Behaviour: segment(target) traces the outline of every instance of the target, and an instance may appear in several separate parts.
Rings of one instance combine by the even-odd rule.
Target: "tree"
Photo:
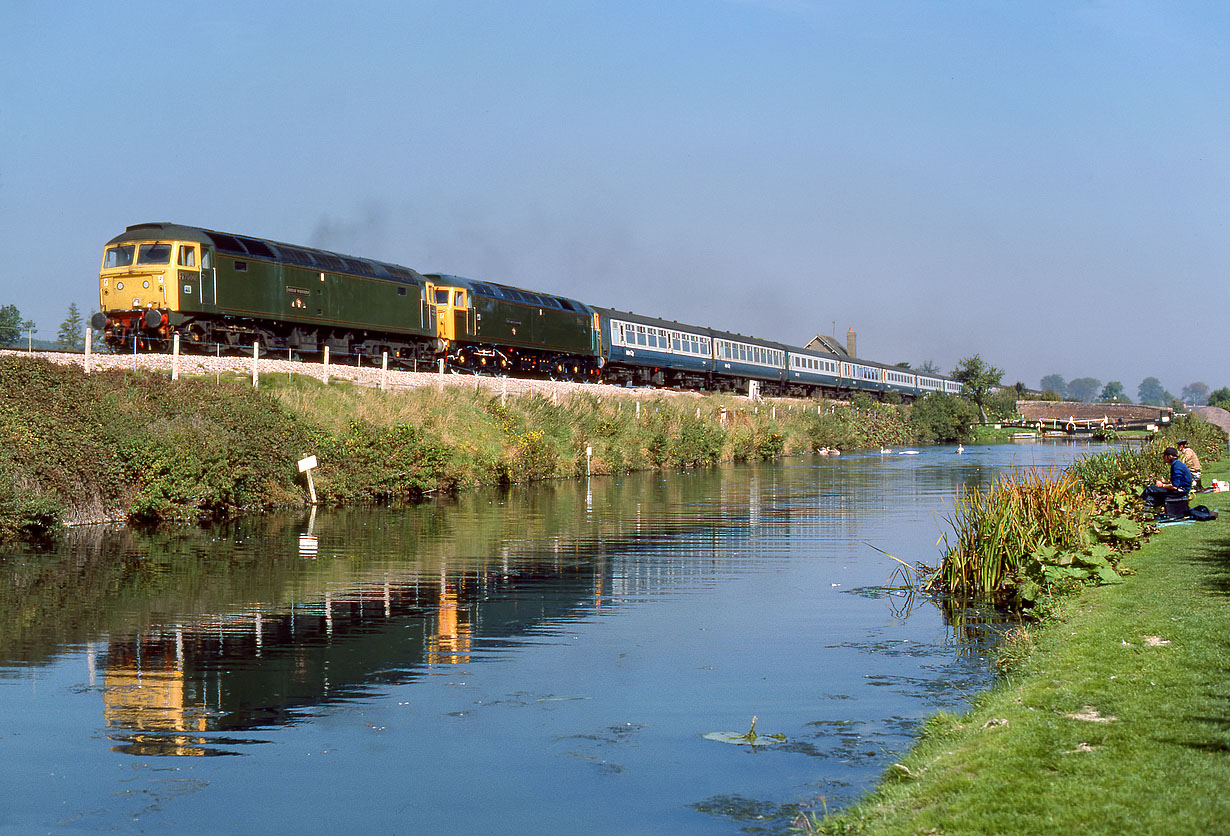
[[[1201,405],[1205,403],[1209,395],[1209,389],[1208,385],[1202,382],[1193,382],[1183,388],[1181,395],[1183,402],[1195,405]]]
[[[1128,402],[1122,382],[1117,381],[1109,381],[1103,388],[1098,399],[1103,402]]]
[[[26,333],[29,341],[28,343],[28,347],[32,348],[32,335],[38,331],[38,327],[34,321],[26,318],[21,324],[21,331]]]
[[[83,334],[84,323],[77,305],[74,301],[69,305],[67,318],[61,323],[57,338],[58,345],[67,349],[82,349],[84,339]]]
[[[22,317],[18,309],[11,304],[0,308],[0,345],[7,345],[15,342],[21,334]]]
[[[926,441],[945,442],[952,443],[974,439],[969,426],[976,421],[978,417],[973,406],[967,400],[941,393],[933,392],[916,401],[912,406],[910,413],[910,424],[918,430],[922,439]]]
[[[1226,387],[1222,387],[1211,392],[1208,397],[1208,405],[1213,406],[1230,409],[1230,388]]]
[[[921,374],[938,375],[942,373],[940,368],[930,360],[926,360],[919,365],[917,372]]]
[[[1051,374],[1042,378],[1040,386],[1044,392],[1048,391],[1053,393],[1058,397],[1062,399],[1068,397],[1068,386],[1063,377],[1058,374]]]
[[[976,354],[961,360],[951,374],[952,378],[962,384],[962,394],[977,406],[983,423],[987,421],[985,406],[988,396],[992,389],[1000,385],[1003,370],[987,364]]]
[[[1074,379],[1068,382],[1067,386],[1068,398],[1082,402],[1092,402],[1101,385],[1101,381],[1095,378],[1088,377]]]
[[[1138,401],[1142,404],[1161,406],[1168,402],[1170,399],[1159,379],[1151,376],[1143,379],[1138,388]]]

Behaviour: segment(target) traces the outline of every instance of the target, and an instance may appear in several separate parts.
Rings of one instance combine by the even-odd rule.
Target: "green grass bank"
[[[924,725],[916,746],[889,769],[875,793],[840,814],[799,823],[801,832],[820,834],[1036,834],[1045,833],[1194,835],[1230,832],[1230,618],[1230,492],[1193,495],[1193,503],[1220,510],[1219,520],[1162,527],[1143,547],[1124,556],[1120,567],[1130,571],[1123,583],[1088,588],[1078,594],[1053,600],[1040,623],[1014,629],[1001,651],[1002,682],[975,700],[968,714],[940,714]],[[1205,471],[1205,481],[1225,479],[1230,470],[1225,459]]]
[[[61,524],[108,520],[185,522],[221,518],[240,512],[307,504],[309,487],[296,462],[314,454],[320,463],[313,476],[319,502],[330,504],[411,501],[429,493],[475,487],[660,468],[685,469],[804,453],[831,446],[846,450],[917,443],[928,438],[928,430],[911,422],[911,408],[857,398],[853,404],[779,400],[756,403],[738,397],[664,393],[651,397],[598,386],[590,393],[504,395],[474,384],[391,392],[305,377],[266,376],[257,389],[248,381],[195,377],[172,381],[166,373],[129,371],[84,373],[81,369],[23,357],[1,357],[0,362],[0,538],[48,536]]]

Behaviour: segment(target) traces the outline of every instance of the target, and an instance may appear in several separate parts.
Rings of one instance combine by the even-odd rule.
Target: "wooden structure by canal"
[[[1109,428],[1116,432],[1129,431],[1155,431],[1169,424],[1175,414],[1171,408],[1142,405],[1107,403],[1089,403],[1062,401],[1021,401],[1016,402],[1017,411],[1023,417],[1016,421],[1004,422],[1004,426],[1018,426],[1045,432],[1063,432],[1069,434],[1092,434]]]

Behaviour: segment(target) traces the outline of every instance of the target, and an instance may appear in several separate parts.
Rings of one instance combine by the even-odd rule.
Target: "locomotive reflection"
[[[776,471],[743,470],[711,487],[696,479],[667,481],[651,477],[606,483],[596,501],[589,491],[563,486],[488,500],[409,509],[329,511],[322,531],[309,519],[271,516],[238,524],[222,535],[127,546],[135,557],[117,573],[115,585],[73,584],[73,588],[96,590],[91,599],[59,611],[61,619],[85,612],[100,623],[70,622],[60,629],[92,643],[91,682],[101,686],[106,733],[116,750],[137,755],[198,756],[241,754],[243,746],[269,741],[260,731],[303,722],[338,703],[371,698],[460,664],[479,662],[524,645],[529,635],[551,635],[580,620],[678,588],[707,585],[716,577],[756,570],[766,558],[803,560],[831,553],[818,544],[844,542],[843,553],[856,560],[876,525],[855,508],[892,510],[882,485],[871,479],[851,479],[851,461],[839,482],[818,482],[826,464],[810,474],[807,495],[779,503]],[[100,547],[79,565],[115,567],[114,548]],[[919,477],[903,470],[891,476],[895,483]]]
[[[361,585],[277,612],[257,610],[192,618],[107,643],[103,682],[104,714],[109,736],[118,743],[117,750],[140,755],[193,755],[230,754],[215,747],[251,740],[215,737],[299,722],[314,708],[367,695],[411,680],[436,668],[470,662],[476,635],[491,649],[536,625],[575,618],[580,610],[594,606],[595,569],[578,565],[554,578],[520,572],[514,576],[497,573],[442,573],[432,578],[390,579],[379,585]]]

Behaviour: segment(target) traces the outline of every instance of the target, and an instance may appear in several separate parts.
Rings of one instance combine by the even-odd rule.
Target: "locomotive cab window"
[[[158,243],[152,244],[143,244],[139,246],[137,261],[138,264],[168,264],[170,261],[172,248],[170,244]]]
[[[178,265],[184,267],[196,267],[196,248],[189,245],[181,245],[179,249]]]
[[[134,249],[134,245],[119,245],[106,248],[104,263],[104,269],[109,269],[129,266],[133,263]]]

